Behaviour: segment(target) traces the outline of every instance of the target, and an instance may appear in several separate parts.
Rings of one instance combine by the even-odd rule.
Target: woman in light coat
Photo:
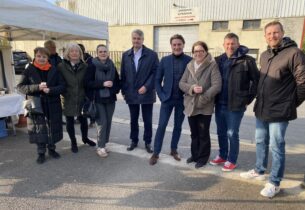
[[[196,162],[195,167],[199,168],[205,165],[209,159],[211,146],[210,139],[210,133],[209,131],[211,119],[214,107],[214,97],[221,89],[221,76],[217,64],[212,56],[208,52],[208,48],[205,42],[197,41],[199,42],[194,43],[192,48],[193,60],[188,64],[179,84],[180,89],[184,92],[184,105],[185,107],[184,112],[188,117],[189,124],[191,132],[191,157],[187,159],[187,163]]]

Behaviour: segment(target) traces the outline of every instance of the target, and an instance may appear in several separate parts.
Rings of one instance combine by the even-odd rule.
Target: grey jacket
[[[188,116],[192,116],[200,114],[205,115],[210,115],[213,113],[214,105],[214,99],[217,93],[221,92],[221,76],[217,64],[210,54],[208,54],[204,61],[199,68],[195,73],[194,63],[194,59],[188,64],[179,84],[180,89],[184,92],[184,107],[185,105],[184,113]],[[196,94],[192,91],[195,85],[201,85],[204,91],[200,94]]]

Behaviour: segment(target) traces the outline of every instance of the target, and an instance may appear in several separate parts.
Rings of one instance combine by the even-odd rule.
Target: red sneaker
[[[217,156],[212,160],[209,162],[210,164],[216,166],[214,165],[219,165],[224,163],[227,161],[223,159],[218,155],[219,156]]]
[[[222,169],[222,171],[229,172],[234,170],[237,166],[237,165],[232,163],[228,161],[226,161]]]

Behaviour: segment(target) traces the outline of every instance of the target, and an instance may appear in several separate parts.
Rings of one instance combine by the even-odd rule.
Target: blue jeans
[[[161,104],[159,120],[159,122],[155,137],[154,146],[154,154],[158,155],[161,151],[164,137],[167,125],[173,109],[175,109],[174,118],[174,127],[172,135],[171,145],[171,149],[173,150],[177,150],[178,143],[181,135],[182,125],[184,119],[184,115],[183,110],[184,110],[183,101],[181,100],[168,100],[170,101],[162,102]]]
[[[130,138],[132,141],[132,143],[137,145],[139,140],[139,127],[138,120],[140,112],[140,107],[141,107],[144,126],[144,132],[143,139],[145,142],[145,144],[149,144],[151,143],[152,135],[152,120],[153,104],[129,104],[130,118],[130,125],[131,127]]]
[[[223,159],[228,161],[234,164],[236,164],[239,152],[239,130],[241,121],[243,117],[244,113],[245,110],[239,111],[229,111],[227,107],[228,106],[220,105],[216,105],[215,112],[215,116],[217,127],[217,131],[219,146],[219,156]]]
[[[274,184],[275,186],[279,186],[284,174],[285,162],[285,138],[284,140],[286,130],[288,126],[288,121],[280,122],[266,122],[256,119],[256,130],[255,134],[256,142],[256,166],[255,171],[260,174],[264,174],[266,170],[268,161],[269,145],[270,144],[272,155],[272,161],[271,172],[269,178],[270,183]]]

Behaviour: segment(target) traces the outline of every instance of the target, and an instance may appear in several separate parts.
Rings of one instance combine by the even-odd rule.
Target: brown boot
[[[149,162],[150,165],[155,165],[157,163],[159,156],[155,154],[153,154],[150,159]]]
[[[177,161],[181,161],[181,159],[177,151],[176,150],[172,150],[170,154],[172,157],[173,155],[173,158]]]

